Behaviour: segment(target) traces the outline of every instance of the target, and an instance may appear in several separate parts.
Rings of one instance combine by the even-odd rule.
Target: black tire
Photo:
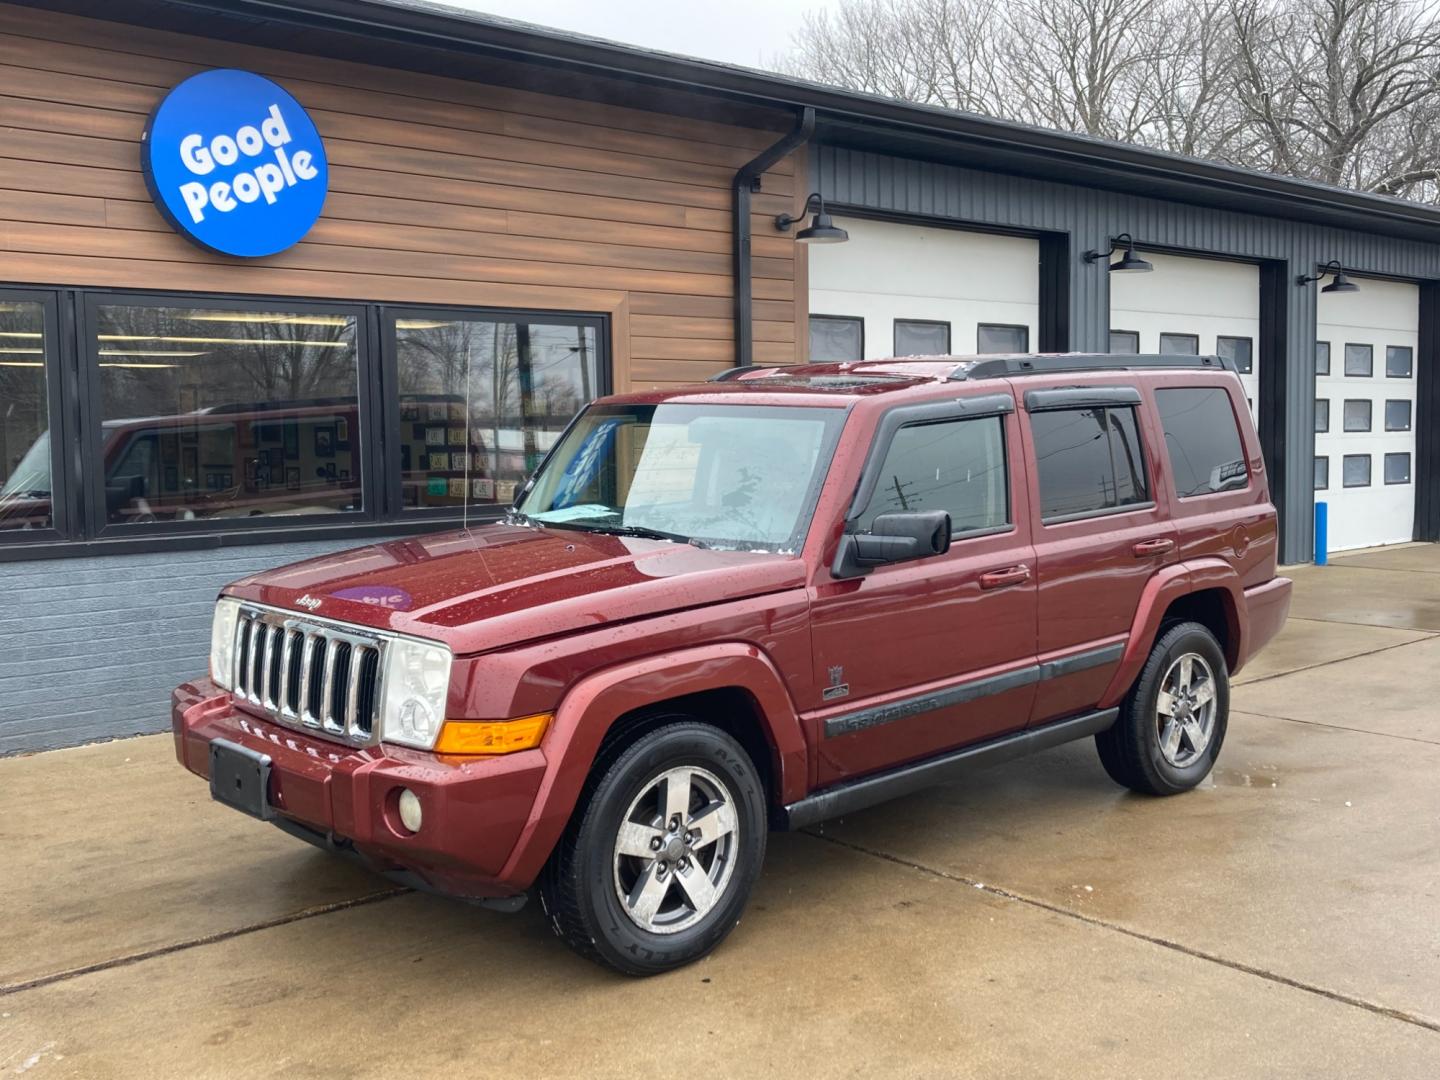
[[[737,925],[763,863],[767,836],[766,795],[760,775],[744,749],[728,734],[687,717],[680,716],[598,760],[570,824],[540,878],[539,898],[556,934],[579,954],[629,975],[653,975],[681,967],[710,953]],[[726,798],[733,811],[733,840],[727,844],[725,836],[706,844],[697,834],[693,848],[683,842],[687,827],[671,832],[664,804],[671,777],[686,776],[686,804],[715,811]],[[645,928],[620,897],[622,889],[634,900],[643,874],[665,889],[665,901],[677,910],[660,932]],[[667,848],[651,858],[616,854],[622,822],[646,820],[651,844],[657,835]],[[715,901],[703,914],[689,890],[701,884],[689,875],[697,872],[720,879]],[[685,851],[676,862],[670,845],[679,839]],[[653,922],[668,916],[663,903]],[[658,829],[650,810],[659,808]]]
[[[1177,794],[1195,788],[1209,773],[1221,749],[1228,723],[1229,675],[1222,649],[1209,629],[1197,622],[1181,622],[1164,627],[1124,704],[1114,726],[1094,736],[1101,761],[1112,780],[1137,792],[1160,796]],[[1182,725],[1178,743],[1169,754],[1161,741],[1167,717],[1159,712],[1159,695],[1166,678],[1187,654],[1203,661],[1212,678],[1215,706],[1207,740],[1201,752],[1195,754],[1189,732],[1203,730],[1203,721],[1194,710],[1180,712],[1198,726]],[[1193,750],[1188,759],[1184,756],[1187,744]],[[1192,673],[1202,667],[1192,661]]]

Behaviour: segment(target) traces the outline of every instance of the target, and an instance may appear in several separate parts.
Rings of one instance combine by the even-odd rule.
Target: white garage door
[[[1413,536],[1415,493],[1413,478],[1415,448],[1416,356],[1418,341],[1418,288],[1409,284],[1361,280],[1358,292],[1317,295],[1315,500],[1329,503],[1329,547],[1331,551],[1409,541]]]
[[[885,358],[898,355],[928,355],[1034,351],[1039,311],[1038,243],[1032,239],[848,218],[836,222],[849,232],[850,240],[844,244],[814,245],[809,249],[810,357],[813,362]]]
[[[1152,273],[1109,274],[1111,352],[1220,354],[1235,359],[1254,415],[1258,392],[1259,272],[1255,265],[1144,252],[1141,256],[1155,266]]]

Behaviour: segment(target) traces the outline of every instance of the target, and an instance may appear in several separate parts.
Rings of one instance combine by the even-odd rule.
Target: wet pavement
[[[615,977],[564,950],[533,908],[509,917],[405,892],[210,802],[205,787],[174,764],[168,735],[0,761],[0,1076],[22,1068],[28,1077],[634,1076],[1110,1076],[1440,1076],[1440,732],[1440,547],[1404,546],[1298,569],[1294,618],[1271,648],[1237,679],[1229,732],[1216,772],[1198,791],[1165,801],[1129,795],[1106,779],[1088,742],[1073,744],[796,835],[773,835],[765,873],[744,922],[711,959],[644,982]]]

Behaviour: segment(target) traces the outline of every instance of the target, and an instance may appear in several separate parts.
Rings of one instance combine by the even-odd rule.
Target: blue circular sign
[[[145,132],[142,152],[144,176],[156,205],[175,229],[205,249],[236,256],[258,258],[280,252],[300,241],[320,216],[328,189],[328,166],[323,143],[310,117],[287,91],[266,78],[241,70],[219,69],[196,74],[173,88],[156,109]]]

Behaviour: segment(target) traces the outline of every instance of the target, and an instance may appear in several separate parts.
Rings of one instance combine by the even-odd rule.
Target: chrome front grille
[[[378,740],[385,639],[357,628],[319,622],[296,614],[244,606],[239,613],[232,684],[236,700],[285,725],[318,731],[357,745],[368,745]]]

